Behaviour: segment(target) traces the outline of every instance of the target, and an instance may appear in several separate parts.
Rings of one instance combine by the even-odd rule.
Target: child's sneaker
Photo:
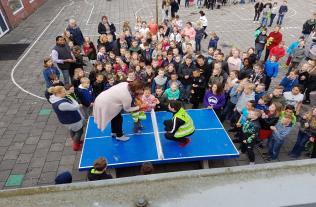
[[[116,140],[123,141],[128,141],[130,138],[124,135],[120,136],[122,137],[116,137]]]
[[[185,138],[185,141],[183,142],[179,142],[179,146],[181,147],[185,147],[186,145],[190,143],[190,138]]]
[[[82,144],[80,143],[73,143],[72,145],[73,151],[80,151],[82,148]]]

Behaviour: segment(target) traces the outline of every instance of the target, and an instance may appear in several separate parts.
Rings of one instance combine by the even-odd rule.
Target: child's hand
[[[314,137],[310,137],[309,140],[311,142],[315,142],[315,138]]]
[[[238,128],[242,126],[241,125],[238,121],[238,123],[236,123],[236,125]]]
[[[194,90],[191,90],[191,93],[194,94]]]
[[[83,105],[81,104],[79,104],[79,107],[83,107]]]
[[[274,131],[276,131],[276,127],[274,126],[270,126],[270,129]]]
[[[91,102],[90,107],[93,107],[94,103],[92,103]]]
[[[212,109],[214,107],[212,105],[207,107],[208,109]]]
[[[155,102],[156,104],[160,104],[159,98],[158,100],[156,97]]]
[[[236,106],[233,110],[234,111],[238,110],[237,109]]]
[[[305,80],[307,78],[305,76],[301,76],[300,80]]]
[[[247,140],[243,140],[243,143],[247,144]]]
[[[187,79],[189,78],[189,75],[185,75],[184,78]]]

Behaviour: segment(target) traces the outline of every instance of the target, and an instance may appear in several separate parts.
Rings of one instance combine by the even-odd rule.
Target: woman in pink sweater
[[[189,36],[191,40],[195,40],[196,32],[194,28],[193,27],[191,22],[187,22],[185,27],[183,29],[181,33],[182,36]]]
[[[145,105],[140,107],[138,106],[133,107],[131,106],[133,98],[137,95],[143,94],[144,86],[142,82],[138,81],[135,81],[130,83],[124,82],[118,84],[103,92],[95,99],[93,111],[94,121],[97,125],[100,130],[104,130],[111,120],[111,127],[112,135],[116,137],[117,140],[126,141],[130,138],[123,135],[122,128],[123,121],[121,113],[122,109],[127,112],[131,112],[139,110],[146,107]]]

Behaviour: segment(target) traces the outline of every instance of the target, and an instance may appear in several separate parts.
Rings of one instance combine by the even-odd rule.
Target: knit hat
[[[55,179],[55,184],[61,184],[72,183],[72,176],[70,172],[68,171],[64,172],[63,172],[58,175]]]

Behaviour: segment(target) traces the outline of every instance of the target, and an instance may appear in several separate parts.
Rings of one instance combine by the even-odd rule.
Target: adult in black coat
[[[179,5],[178,2],[174,1],[176,0],[171,0],[170,4],[171,8],[171,17],[174,18],[175,18],[175,14],[177,13],[179,9]]]
[[[260,14],[262,11],[264,7],[264,5],[261,0],[257,2],[254,7],[255,9],[255,14],[253,22],[254,21],[259,21],[260,15]]]
[[[116,29],[113,23],[109,21],[107,16],[102,16],[102,21],[99,23],[98,28],[98,32],[100,35],[103,34],[112,34],[114,41],[116,38],[115,34],[116,30]]]

